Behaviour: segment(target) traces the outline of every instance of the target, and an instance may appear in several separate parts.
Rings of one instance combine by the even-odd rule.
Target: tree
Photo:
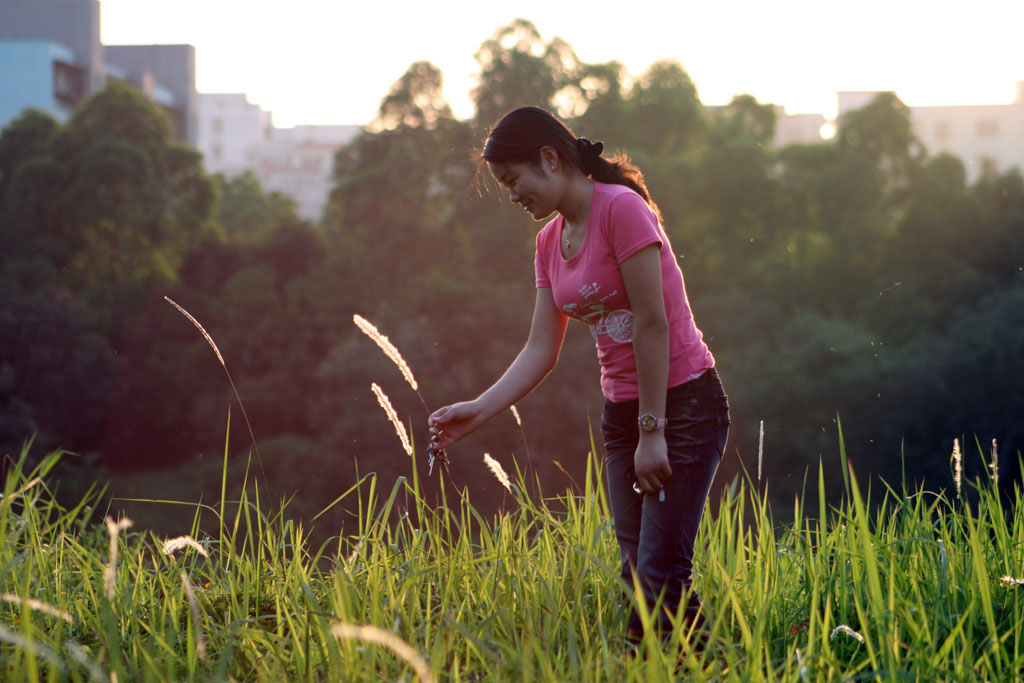
[[[564,105],[570,109],[564,115],[575,113],[571,110],[578,102],[579,61],[571,47],[559,37],[545,43],[534,24],[524,19],[517,19],[508,25],[497,30],[493,36],[482,44],[474,56],[481,69],[477,86],[471,91],[476,108],[476,123],[481,130],[487,130],[509,111],[520,106],[533,105],[556,110],[560,93],[565,99]]]
[[[652,64],[637,81],[630,92],[628,109],[630,125],[619,132],[623,139],[623,143],[633,156],[642,153],[657,159],[666,159],[690,150],[702,140],[705,129],[703,107],[698,97],[696,88],[690,76],[676,60],[661,60]]]
[[[401,126],[417,128],[434,129],[442,120],[454,118],[451,110],[442,93],[443,77],[441,70],[427,61],[420,61],[411,65],[405,73],[391,88],[388,94],[380,104],[378,115],[371,127],[375,130],[393,130]]]
[[[52,137],[59,127],[58,122],[46,112],[30,108],[9,123],[0,133],[0,204],[3,203],[7,190],[19,165],[31,158],[45,153]]]
[[[42,258],[60,272],[63,282],[105,320],[115,338],[122,333],[133,308],[140,303],[148,286],[170,280],[183,255],[213,228],[214,191],[197,151],[174,142],[169,121],[157,104],[129,86],[113,81],[78,108],[68,123],[51,134],[45,143],[40,142],[48,125],[37,120],[24,122],[17,130],[33,127],[36,152],[16,166],[0,214],[0,230],[23,258]]]
[[[301,220],[296,213],[297,201],[279,192],[265,193],[255,175],[250,170],[231,178],[219,174],[213,177],[217,196],[217,221],[223,231],[225,240],[235,243],[249,243],[261,241],[280,226],[301,224]]]

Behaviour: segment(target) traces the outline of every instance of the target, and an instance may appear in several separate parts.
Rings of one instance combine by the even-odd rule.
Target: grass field
[[[545,498],[514,476],[504,513],[485,519],[470,504],[472,492],[452,493],[442,506],[425,502],[415,474],[382,491],[369,476],[337,501],[358,513],[358,532],[314,547],[286,508],[268,512],[255,483],[243,488],[240,500],[227,500],[227,456],[221,499],[213,504],[190,504],[195,519],[186,539],[165,539],[93,510],[99,491],[72,507],[58,505],[47,481],[56,453],[30,472],[17,465],[7,473],[0,510],[0,679],[13,681],[340,680],[746,681],[923,680],[978,681],[1014,680],[1024,663],[1024,561],[1024,517],[1019,488],[1005,505],[989,481],[965,483],[961,500],[955,490],[860,489],[849,476],[839,505],[807,509],[796,499],[781,526],[755,487],[738,480],[724,492],[716,515],[706,514],[698,543],[696,583],[706,605],[710,639],[703,651],[693,651],[679,628],[669,646],[652,637],[635,650],[623,638],[624,621],[635,592],[617,581],[617,550],[599,468],[593,457],[580,492]],[[847,466],[841,440],[834,466]]]

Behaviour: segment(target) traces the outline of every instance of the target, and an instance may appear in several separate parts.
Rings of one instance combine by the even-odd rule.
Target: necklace
[[[565,221],[563,216],[563,231],[564,247],[566,251],[571,251],[571,236],[570,234],[571,230],[567,221]],[[587,207],[586,215],[583,220],[585,228],[589,220],[589,207]],[[587,197],[585,192],[581,205],[581,206],[586,205]]]

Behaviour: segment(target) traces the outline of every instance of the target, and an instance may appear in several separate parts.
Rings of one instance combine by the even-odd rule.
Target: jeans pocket
[[[635,402],[618,403],[606,402],[603,410],[601,428],[605,449],[606,457],[622,457],[627,451],[631,458],[635,449],[638,438],[637,411],[637,406]]]
[[[729,427],[731,424],[731,418],[727,396],[723,392],[715,396],[712,401],[712,409],[714,423],[715,441],[719,456],[724,456]]]
[[[708,412],[706,403],[699,392],[692,392],[686,395],[675,397],[668,401],[666,410],[668,419],[665,436],[669,454],[670,464],[690,464],[704,460],[709,446],[714,439],[708,427],[713,423]]]

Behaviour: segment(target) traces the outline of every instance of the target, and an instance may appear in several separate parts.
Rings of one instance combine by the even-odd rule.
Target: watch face
[[[649,414],[645,414],[640,418],[639,423],[640,428],[646,431],[653,431],[656,427],[656,420],[653,416]]]

